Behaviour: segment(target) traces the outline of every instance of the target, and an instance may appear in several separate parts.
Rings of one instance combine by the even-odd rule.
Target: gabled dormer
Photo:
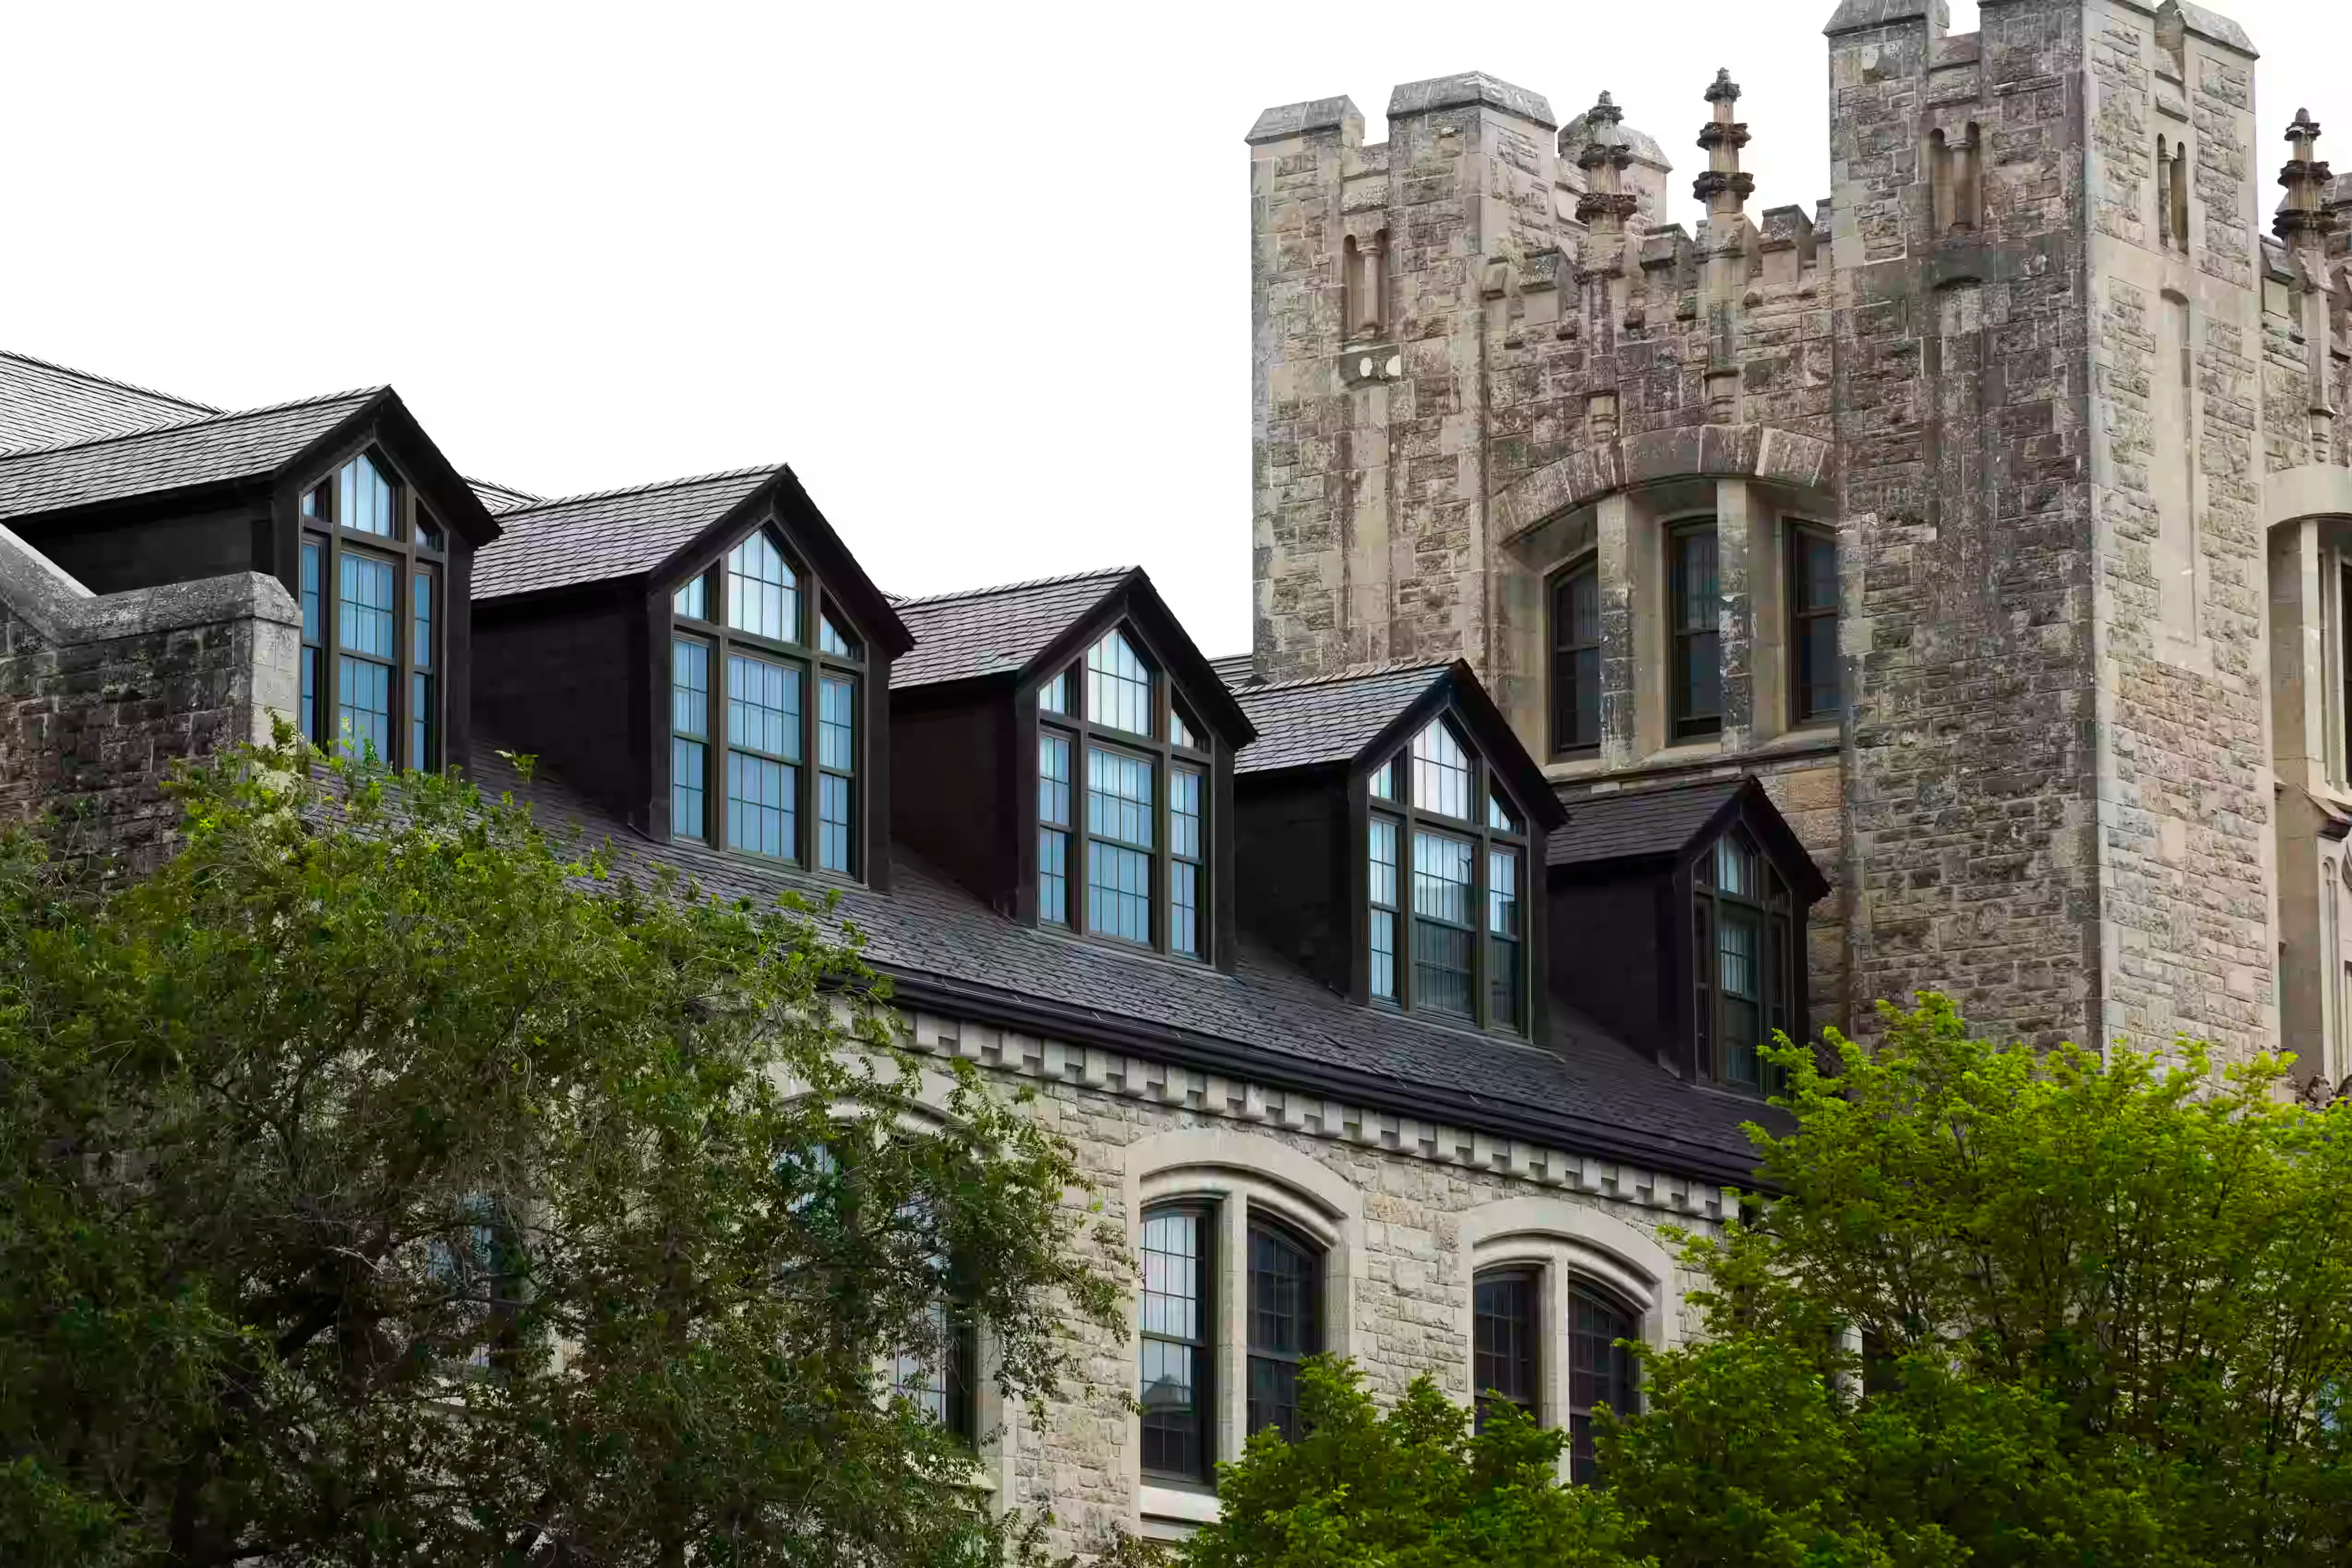
[[[1253,933],[1353,1000],[1450,1023],[1541,1039],[1546,1020],[1544,915],[1537,871],[1546,836],[1564,820],[1556,797],[1468,666],[1459,661],[1244,687],[1236,695],[1262,737],[1237,762],[1238,863],[1244,919]]]
[[[887,885],[888,866],[887,690],[891,661],[911,646],[907,629],[787,467],[763,467],[520,506],[499,514],[507,537],[482,561],[482,710],[486,730],[501,747],[537,755],[655,841],[803,872],[822,880]]]
[[[898,837],[999,909],[1025,924],[1181,962],[1229,967],[1233,959],[1232,787],[1234,755],[1255,732],[1140,570],[1126,569],[901,602],[916,647],[892,672],[893,773],[910,783],[894,796]]]
[[[1807,987],[1808,911],[1829,885],[1758,779],[1752,776],[1586,796],[1569,802],[1569,822],[1547,844],[1554,988],[1562,998],[1681,1076],[1745,1092],[1770,1092],[1778,1084],[1757,1048],[1779,1030],[1800,1040],[1811,1036]]]
[[[377,389],[173,423],[54,448],[0,455],[0,519],[99,594],[254,571],[277,577],[302,609],[299,726],[314,742],[367,751],[399,767],[436,768],[463,757],[467,741],[470,580],[475,550],[498,538],[499,525],[390,389]]]

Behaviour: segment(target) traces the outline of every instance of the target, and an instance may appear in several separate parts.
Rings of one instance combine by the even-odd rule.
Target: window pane
[[[1120,632],[1113,630],[1089,650],[1087,656],[1088,718],[1093,722],[1137,735],[1153,735],[1150,672]]]
[[[699,838],[706,836],[706,787],[707,747],[698,741],[674,737],[672,745],[672,830],[675,836]]]
[[[1373,770],[1370,777],[1369,790],[1371,798],[1391,800],[1397,800],[1398,770],[1398,759],[1392,758]]]
[[[1088,753],[1087,825],[1090,840],[1087,849],[1088,928],[1097,933],[1145,945],[1151,940],[1150,913],[1151,874],[1150,850],[1154,844],[1152,765],[1144,759],[1090,747]]]
[[[1298,1435],[1297,1399],[1297,1362],[1320,1348],[1319,1318],[1320,1260],[1286,1234],[1253,1225],[1249,1232],[1247,1427],[1253,1432],[1272,1425],[1294,1440]]]
[[[1498,793],[1490,793],[1488,801],[1487,826],[1496,831],[1515,833],[1520,831],[1520,822],[1511,809]]]
[[[1396,1000],[1395,972],[1395,915],[1391,911],[1373,910],[1370,921],[1370,994],[1376,998]]]
[[[1203,1409],[1207,1328],[1204,1292],[1207,1270],[1203,1247],[1203,1216],[1196,1211],[1167,1211],[1145,1216],[1141,1238],[1142,1287],[1139,1301],[1142,1463],[1147,1470],[1198,1479],[1206,1475]]]
[[[705,643],[679,638],[673,643],[673,733],[699,738],[705,737],[709,709],[708,690],[709,648]]]
[[[1154,847],[1152,765],[1146,759],[1092,747],[1088,753],[1088,833],[1147,850]]]
[[[319,674],[323,650],[307,646],[302,652],[300,708],[299,721],[302,734],[315,745],[320,743],[319,714]]]
[[[1522,1021],[1520,965],[1522,908],[1519,893],[1517,852],[1505,849],[1491,849],[1488,857],[1488,1017],[1492,1023],[1517,1028]]]
[[[1172,745],[1198,750],[1204,748],[1194,729],[1187,722],[1181,711],[1171,703],[1170,721],[1170,738]]]
[[[1416,915],[1467,927],[1472,924],[1470,898],[1472,883],[1472,843],[1430,831],[1417,831],[1414,836],[1413,907]]]
[[[1714,886],[1727,894],[1748,899],[1756,898],[1755,863],[1752,851],[1738,837],[1727,836],[1717,841]]]
[[[1717,923],[1717,980],[1721,1004],[1721,1028],[1727,1080],[1738,1086],[1759,1087],[1758,1043],[1761,1037],[1761,1010],[1759,934],[1757,917],[1728,905],[1720,911]]]
[[[1692,735],[1716,733],[1720,724],[1719,603],[1717,538],[1712,525],[1678,531],[1673,536],[1670,610],[1675,643],[1673,675],[1674,716],[1679,733]]]
[[[362,455],[344,466],[338,474],[339,522],[344,527],[388,538],[396,531],[394,495],[390,483],[367,456]]]
[[[431,769],[436,764],[436,741],[434,725],[433,676],[422,672],[415,672],[412,674],[411,713],[412,746],[408,766],[419,769]]]
[[[433,636],[434,572],[429,569],[420,569],[412,573],[412,664],[420,669],[430,669],[433,664]]]
[[[1038,701],[1041,711],[1067,715],[1070,711],[1070,699],[1071,679],[1069,672],[1065,671],[1048,679],[1040,686]]]
[[[347,655],[338,661],[338,702],[337,732],[340,740],[356,757],[373,756],[376,760],[388,763],[394,760],[390,741],[390,691],[393,673],[389,666]]]
[[[392,561],[348,551],[340,557],[340,642],[343,650],[388,661],[394,656],[394,576]]]
[[[1201,956],[1200,938],[1199,881],[1201,867],[1191,862],[1177,861],[1171,863],[1170,946],[1173,952],[1196,957]]]
[[[1478,1278],[1474,1286],[1474,1387],[1482,1426],[1489,1404],[1495,1397],[1535,1414],[1538,1401],[1537,1362],[1537,1281],[1525,1273]]]
[[[1416,1009],[1472,1017],[1472,844],[1429,831],[1414,833],[1413,902],[1413,1005]]]
[[[1088,927],[1095,932],[1139,944],[1150,943],[1150,857],[1145,853],[1096,840],[1088,844]]]
[[[850,779],[828,773],[821,773],[818,779],[819,828],[818,863],[822,869],[845,874],[854,871],[852,785]]]
[[[801,742],[800,673],[797,668],[740,654],[728,656],[729,744],[769,752],[793,763],[800,760]]]
[[[1394,909],[1397,904],[1397,871],[1398,823],[1376,816],[1369,825],[1370,903],[1372,906],[1370,925],[1370,988],[1372,997],[1392,1000],[1396,999]]]
[[[849,679],[827,676],[820,680],[820,707],[818,729],[819,765],[823,768],[844,773],[855,773],[855,744],[854,725],[855,685]]]
[[[730,552],[728,559],[728,619],[730,626],[776,640],[799,641],[799,603],[797,579],[769,536],[763,531],[752,534]]]
[[[1040,830],[1040,859],[1039,918],[1044,923],[1066,925],[1067,922],[1067,870],[1068,833],[1046,827]]]
[[[673,596],[673,611],[676,615],[698,620],[708,620],[708,574],[694,579],[676,591]]]
[[[303,641],[317,643],[321,636],[322,544],[306,538],[302,544],[300,576]]]
[[[1597,1474],[1591,1413],[1604,1409],[1626,1416],[1635,1409],[1633,1355],[1613,1342],[1634,1337],[1633,1318],[1589,1285],[1571,1285],[1570,1311],[1570,1391],[1572,1478],[1579,1484],[1590,1484]]]
[[[860,656],[859,645],[837,626],[830,614],[821,617],[819,645],[824,652],[845,658],[856,658]]]
[[[1597,569],[1586,568],[1557,581],[1553,591],[1552,742],[1554,751],[1568,751],[1599,745],[1599,713],[1600,637]]]
[[[1202,801],[1203,776],[1193,768],[1179,767],[1172,769],[1170,800],[1171,820],[1171,851],[1174,855],[1191,860],[1202,860]]]
[[[1412,747],[1413,765],[1413,805],[1422,810],[1465,821],[1470,818],[1470,767],[1466,754],[1443,720],[1434,720],[1414,737]]]
[[[779,858],[791,858],[797,851],[794,796],[797,785],[797,769],[766,758],[730,750],[727,757],[728,786],[728,844],[738,850]]]
[[[1067,737],[1048,734],[1041,736],[1039,767],[1040,786],[1039,819],[1042,823],[1057,827],[1070,826],[1070,743]]]

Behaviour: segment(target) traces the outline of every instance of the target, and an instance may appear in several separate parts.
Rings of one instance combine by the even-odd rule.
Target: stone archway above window
[[[1757,424],[1690,426],[1644,433],[1580,450],[1527,474],[1495,494],[1490,502],[1497,537],[1507,542],[1564,512],[1591,504],[1610,494],[1677,478],[1744,476],[1808,490],[1822,488],[1832,474],[1832,449],[1826,442],[1780,428]]]

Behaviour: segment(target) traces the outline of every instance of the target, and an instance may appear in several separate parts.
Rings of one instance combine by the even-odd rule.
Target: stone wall
[[[116,869],[131,875],[151,868],[170,845],[177,812],[161,788],[173,761],[235,741],[267,739],[272,711],[291,717],[299,701],[299,614],[276,580],[250,573],[95,597],[13,534],[0,528],[0,821],[54,815],[74,856],[117,856]]]
[[[1423,1373],[1456,1399],[1470,1399],[1472,1274],[1486,1261],[1540,1260],[1600,1279],[1641,1311],[1641,1333],[1654,1343],[1677,1343],[1696,1328],[1685,1299],[1696,1283],[1675,1265],[1664,1226],[1709,1231],[1723,1216],[1727,1194],[1713,1186],[1234,1080],[921,1013],[909,1020],[919,1051],[971,1061],[1003,1086],[1034,1089],[1035,1114],[1076,1146],[1093,1195],[1073,1194],[1074,1221],[1098,1202],[1111,1230],[1108,1262],[1131,1259],[1143,1203],[1177,1194],[1267,1205],[1328,1247],[1326,1347],[1354,1357],[1384,1404]],[[1076,1343],[1079,1379],[1039,1417],[984,1395],[982,1468],[1004,1505],[1054,1511],[1055,1552],[1084,1549],[1109,1527],[1163,1534],[1201,1519],[1213,1500],[1147,1485],[1140,1474],[1138,1421],[1129,1406],[1139,1375],[1131,1296],[1118,1332],[1084,1331]],[[1234,1257],[1218,1262],[1226,1325],[1236,1334],[1246,1291]],[[1228,1333],[1217,1380],[1239,1410],[1240,1349]],[[1539,1347],[1549,1369],[1564,1365],[1565,1312],[1546,1312],[1559,1338]],[[1236,1452],[1240,1434],[1225,1420],[1220,1457]]]

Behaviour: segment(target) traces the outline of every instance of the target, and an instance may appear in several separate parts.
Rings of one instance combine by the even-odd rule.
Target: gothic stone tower
[[[1398,88],[1381,145],[1345,98],[1268,110],[1252,131],[1255,658],[1266,677],[1458,653],[1481,671],[1566,797],[1738,771],[1757,773],[1838,887],[1814,912],[1811,990],[1816,1021],[1868,1028],[1867,1002],[1929,987],[1955,994],[1980,1027],[2044,1042],[2202,1035],[2241,1054],[2277,1041],[2280,1015],[2265,472],[2280,465],[2264,385],[2266,329],[2252,47],[2233,25],[2177,0],[1982,0],[1979,34],[1950,35],[1941,0],[1845,0],[1828,27],[1832,197],[1748,216],[1736,82],[1695,73],[1697,235],[1667,220],[1668,159],[1607,99],[1560,129],[1542,97],[1475,73]]]

